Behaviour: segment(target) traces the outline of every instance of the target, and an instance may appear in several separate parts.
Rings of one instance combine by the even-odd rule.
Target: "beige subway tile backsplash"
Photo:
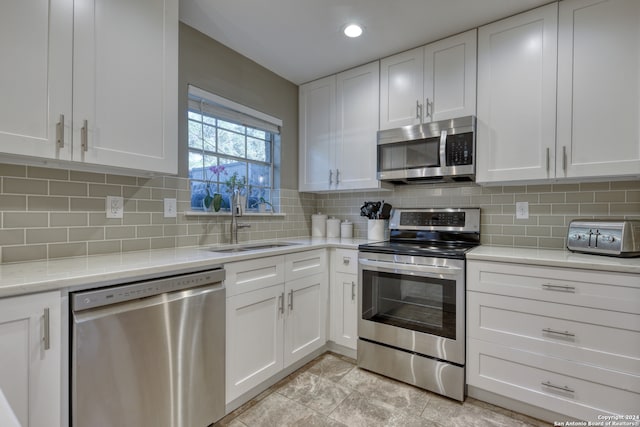
[[[183,213],[190,211],[189,179],[165,176],[145,178],[56,169],[0,164],[0,244],[2,248],[2,262],[8,262],[164,248],[219,244],[229,242],[229,216],[188,216]],[[640,219],[640,181],[634,181],[523,185],[483,187],[471,183],[398,186],[392,191],[351,192],[324,194],[301,193],[293,189],[274,190],[274,198],[280,200],[280,212],[286,213],[285,217],[244,217],[242,221],[251,223],[251,228],[239,233],[241,241],[309,236],[310,232],[310,215],[318,211],[354,222],[354,237],[366,237],[366,220],[358,214],[364,200],[384,200],[397,207],[481,207],[481,240],[483,244],[548,248],[563,248],[568,222],[577,217],[614,216]],[[124,218],[108,219],[105,212],[107,195],[123,196],[125,205]],[[163,198],[177,198],[178,214],[176,218],[163,218]],[[516,219],[515,202],[529,202],[529,219]]]

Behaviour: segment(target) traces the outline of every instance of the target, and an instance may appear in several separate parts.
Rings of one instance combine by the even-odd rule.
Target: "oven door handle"
[[[368,267],[367,269],[375,271],[382,271],[396,273],[408,272],[423,273],[431,273],[452,276],[459,274],[463,270],[456,267],[450,267],[430,265],[417,265],[396,263],[375,261],[360,259],[359,261],[360,265]]]

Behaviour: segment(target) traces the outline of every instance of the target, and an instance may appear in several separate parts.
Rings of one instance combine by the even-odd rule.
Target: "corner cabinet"
[[[380,130],[476,114],[476,57],[477,33],[475,29],[436,42],[389,57],[381,59],[380,100]]]
[[[558,82],[558,111],[557,152],[556,177],[640,176],[640,2],[636,0],[565,0],[559,3]]]
[[[227,276],[225,283],[227,291],[226,322],[226,403],[228,404],[298,361],[323,347],[326,342],[326,332],[328,293],[326,250],[322,249],[225,264]]]
[[[2,40],[21,40],[21,50],[5,42],[0,51],[14,65],[0,69],[0,79],[5,95],[0,106],[0,152],[17,161],[86,168],[96,166],[106,171],[116,171],[177,174],[177,126],[178,0],[137,0],[126,2],[112,2],[105,0],[53,0],[50,4],[29,0],[22,2],[11,2],[0,6]]]
[[[476,181],[480,183],[543,179],[554,177],[555,153],[557,41],[557,2],[478,28],[477,156]]]
[[[61,382],[61,297],[59,292],[46,293],[0,299],[0,387],[12,410],[23,427],[50,427],[61,426],[61,402],[60,398]]]
[[[379,62],[374,62],[302,85],[299,90],[299,125],[300,129],[299,164],[299,191],[316,192],[347,190],[379,189],[383,185],[376,179],[377,167],[377,143],[379,92]]]
[[[467,383],[471,386],[560,414],[591,422],[598,422],[603,415],[636,415],[640,396],[640,297],[640,288],[637,274],[501,262],[467,260]]]

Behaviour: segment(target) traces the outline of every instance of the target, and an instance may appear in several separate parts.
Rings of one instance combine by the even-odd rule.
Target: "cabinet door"
[[[36,0],[17,1],[4,1],[0,3],[0,55],[2,62],[0,69],[0,152],[5,153],[50,158],[69,159],[71,112],[73,0],[40,1]],[[58,147],[56,143],[56,125],[61,122],[61,116],[65,117],[64,147]]]
[[[421,107],[423,91],[423,73],[424,51],[421,47],[380,60],[380,129],[390,129],[408,125],[419,124],[421,120]]]
[[[357,275],[335,272],[334,279],[331,289],[331,340],[336,343],[355,350],[357,346]]]
[[[476,67],[477,33],[475,29],[425,46],[424,51],[424,101],[423,116],[425,122],[449,119],[476,114]]]
[[[335,187],[335,171],[333,167],[333,161],[335,138],[335,104],[336,76],[334,75],[299,86],[299,191],[322,191]]]
[[[0,387],[17,418],[23,427],[60,426],[61,406],[60,396],[61,384],[61,298],[58,292],[0,299]],[[48,309],[48,325],[45,320],[45,309]],[[43,339],[48,332],[48,343]]]
[[[288,366],[322,347],[326,342],[327,278],[326,272],[313,275],[285,283],[286,311],[287,315],[285,323],[284,366]]]
[[[74,57],[73,61],[74,83],[73,97],[74,109],[73,160],[102,165],[173,174],[177,173],[177,82],[178,0],[143,0],[121,1],[99,0],[76,0],[74,20]],[[86,146],[81,145],[84,138]]]
[[[375,62],[337,74],[337,109],[336,154],[335,160],[336,168],[337,189],[355,189],[376,188],[380,185],[376,178],[377,168],[377,137],[379,110],[379,62]]]
[[[477,168],[477,182],[492,182],[542,179],[554,176],[555,150],[557,35],[557,4],[555,3],[481,27],[478,32]]]
[[[558,177],[572,177],[640,175],[640,3],[636,0],[567,0],[560,3],[559,17],[558,66],[558,135],[556,173]]]
[[[283,346],[284,298],[283,285],[277,285],[234,296],[227,298],[226,315],[227,328],[226,341],[226,404],[279,372],[283,369]]]

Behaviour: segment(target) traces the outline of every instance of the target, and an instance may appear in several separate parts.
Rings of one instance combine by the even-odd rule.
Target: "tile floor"
[[[309,426],[340,426],[357,427],[394,426],[411,427],[415,426],[448,427],[468,426],[475,427],[543,427],[551,424],[470,398],[461,403],[357,368],[353,360],[333,353],[325,353],[236,410],[215,424],[216,427]]]

